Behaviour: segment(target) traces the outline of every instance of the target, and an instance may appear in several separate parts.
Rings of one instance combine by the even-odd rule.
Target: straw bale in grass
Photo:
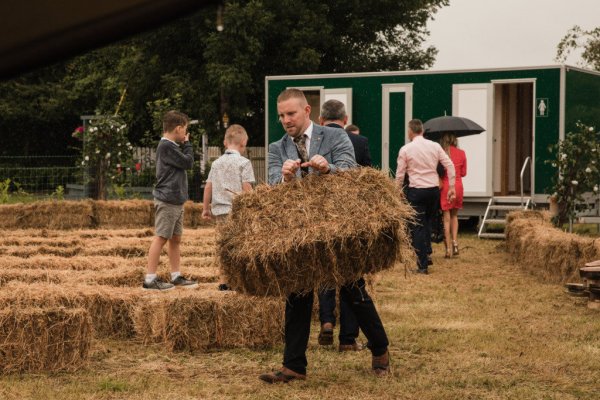
[[[10,282],[15,281],[27,283],[43,282],[50,283],[59,283],[64,282],[66,276],[65,271],[47,270],[32,270],[10,269],[0,269],[0,288]]]
[[[88,228],[93,225],[93,213],[91,201],[44,201],[27,204],[0,205],[0,227],[5,228],[20,228],[18,229],[33,228],[64,229],[75,229]]]
[[[239,195],[234,199],[231,218],[217,228],[218,236],[217,247],[218,259],[230,284],[238,290],[255,295],[287,295],[293,292],[305,292],[318,288],[329,288],[355,281],[363,275],[392,268],[397,261],[411,266],[415,261],[414,251],[411,246],[408,225],[414,213],[392,180],[385,173],[369,168],[361,168],[324,176],[310,175],[301,180],[274,186],[259,186],[255,191]]]
[[[249,297],[233,292],[223,292],[203,288],[199,290],[181,291],[149,295],[135,310],[135,324],[138,335],[146,343],[159,343],[164,344],[173,351],[193,351],[214,348],[231,348],[235,347],[254,348],[265,348],[282,343],[284,303],[276,299]]]
[[[0,369],[3,373],[49,371],[75,371],[87,361],[92,335],[91,318],[86,310],[78,308],[73,309],[61,308],[7,308],[0,310]]]
[[[111,256],[107,257],[97,256],[78,256],[66,258],[55,256],[43,256],[39,255],[26,258],[11,256],[0,257],[0,270],[5,269],[35,269],[58,270],[65,270],[82,271],[86,270],[101,271],[113,269],[125,266],[139,266],[146,265],[147,260],[123,259],[125,258]]]
[[[141,295],[139,289],[117,288],[95,285],[69,285],[63,284],[59,285],[40,283],[30,285],[18,282],[11,282],[0,289],[0,304],[9,307],[56,307],[60,306],[86,309],[91,315],[96,337],[128,338],[133,336],[134,328],[131,313]]]
[[[154,221],[153,210],[153,205],[152,201],[146,200],[115,200],[111,201],[97,201],[93,202],[96,221],[98,226],[104,228],[141,228],[153,226]]]
[[[586,263],[600,258],[600,241],[565,232],[553,227],[548,213],[542,213],[534,211],[509,214],[506,232],[506,241],[508,250],[512,257],[523,267],[548,282],[559,283],[579,280],[578,270]]]

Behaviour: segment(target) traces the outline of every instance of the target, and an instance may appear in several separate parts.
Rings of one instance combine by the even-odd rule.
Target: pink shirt
[[[416,135],[411,142],[405,145],[400,149],[397,160],[396,181],[400,187],[403,185],[404,177],[407,172],[409,176],[409,187],[420,188],[424,188],[439,187],[439,177],[437,173],[437,166],[439,161],[446,169],[449,182],[455,183],[455,169],[451,160],[439,144],[430,140],[426,139],[421,135]]]

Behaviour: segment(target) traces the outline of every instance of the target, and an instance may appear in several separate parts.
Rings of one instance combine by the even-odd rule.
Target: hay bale
[[[252,298],[233,292],[222,292],[204,287],[200,290],[188,291],[174,291],[146,297],[144,302],[140,302],[134,314],[135,324],[138,335],[145,343],[158,343],[166,345],[171,351],[193,351],[214,348],[261,348],[270,347],[281,343],[283,335],[283,321],[284,303],[277,299]]]
[[[579,280],[579,268],[584,266],[586,262],[592,261],[600,258],[600,241],[595,239],[582,237],[576,234],[567,233],[553,227],[550,221],[550,214],[533,211],[514,213],[509,215],[506,231],[506,241],[508,250],[514,261],[518,262],[521,266],[547,282],[560,283]]]
[[[361,168],[324,176],[310,175],[301,180],[275,186],[260,186],[254,191],[237,196],[234,201],[231,218],[218,227],[217,251],[219,263],[229,282],[234,288],[250,294],[284,296],[294,292],[306,292],[318,288],[331,288],[356,280],[365,274],[392,268],[398,262],[410,265],[415,263],[415,255],[410,243],[408,224],[415,214],[392,180],[385,173],[369,168]]]
[[[101,271],[113,269],[125,266],[132,267],[146,265],[147,260],[124,259],[120,257],[84,256],[78,256],[66,258],[55,256],[42,256],[34,255],[28,258],[24,258],[12,256],[0,257],[0,270],[5,269],[41,269],[48,270],[97,271]]]
[[[75,371],[87,361],[92,335],[91,320],[88,312],[82,309],[50,308],[9,308],[0,310],[0,368],[3,373],[24,372],[36,372]]]
[[[43,282],[48,283],[60,283],[64,281],[68,273],[67,271],[43,270],[32,270],[10,269],[0,269],[0,288],[8,283],[15,281],[27,283]]]
[[[7,307],[57,307],[82,308],[88,311],[91,317],[96,337],[127,338],[134,336],[134,327],[131,314],[141,294],[139,289],[117,288],[101,286],[40,283],[30,285],[18,282],[10,282],[0,289],[0,304]]]
[[[17,228],[21,229],[30,228],[65,229],[75,229],[88,228],[93,226],[93,213],[91,201],[44,201],[26,204],[0,205],[0,227],[7,229]]]
[[[98,227],[105,228],[144,228],[153,226],[154,220],[153,209],[153,205],[152,201],[146,200],[113,200],[111,201],[97,201],[93,202],[95,219]]]

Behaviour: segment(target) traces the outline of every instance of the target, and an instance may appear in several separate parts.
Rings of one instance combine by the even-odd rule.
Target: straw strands
[[[197,291],[175,291],[167,293],[160,293],[144,299],[136,309],[134,318],[137,333],[145,343],[163,343],[172,351],[193,351],[214,348],[228,348],[237,347],[252,348],[273,346],[282,342],[284,304],[280,300],[250,297],[233,292],[221,292],[204,287]]]
[[[550,221],[550,213],[535,211],[524,211],[509,214],[506,232],[506,241],[509,252],[514,260],[518,262],[524,268],[548,282],[559,283],[570,281],[579,281],[578,269],[586,263],[600,258],[600,240],[582,237],[575,234],[567,233],[553,227]]]
[[[92,331],[90,315],[87,311],[79,308],[70,309],[62,308],[8,308],[0,310],[0,372],[65,371],[72,371],[80,367],[87,359],[92,336]]]
[[[260,296],[284,296],[294,292],[306,292],[318,288],[330,288],[354,281],[365,274],[392,268],[396,262],[414,263],[414,252],[410,244],[408,225],[413,216],[413,210],[404,199],[403,195],[385,173],[369,168],[361,168],[328,175],[310,175],[303,179],[272,187],[264,185],[251,192],[240,195],[234,200],[231,218],[218,227],[217,251],[219,263],[232,286],[237,290]]]

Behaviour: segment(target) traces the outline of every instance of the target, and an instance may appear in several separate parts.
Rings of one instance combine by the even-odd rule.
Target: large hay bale
[[[579,280],[578,270],[586,263],[600,258],[600,241],[565,232],[553,227],[550,221],[550,214],[536,211],[510,213],[506,230],[506,241],[508,250],[514,260],[526,269],[547,282],[560,283]]]
[[[396,263],[416,264],[414,252],[410,244],[408,225],[413,216],[413,211],[391,179],[385,173],[369,168],[361,168],[324,176],[310,175],[301,180],[274,186],[260,186],[254,191],[235,197],[231,217],[225,223],[217,227],[218,235],[217,246],[218,260],[229,282],[234,288],[250,294],[284,296],[294,292],[306,292],[318,288],[330,288],[354,281],[363,275],[391,268]]]
[[[27,258],[12,256],[4,256],[0,258],[0,269],[42,269],[47,270],[98,271],[103,271],[126,266],[131,267],[146,265],[147,260],[125,259],[120,257],[84,256],[78,256],[66,258],[55,256],[34,256]]]
[[[0,369],[3,373],[49,371],[74,371],[83,365],[87,359],[92,336],[91,321],[89,313],[84,309],[48,308],[7,308],[0,311]]]
[[[136,330],[140,338],[146,343],[157,343],[164,344],[173,351],[193,351],[214,348],[231,348],[235,347],[254,348],[263,348],[282,343],[284,304],[277,299],[252,298],[233,292],[222,292],[205,287],[200,290],[188,291],[174,291],[155,295],[151,293],[140,303],[134,314]]]
[[[97,201],[93,202],[94,214],[97,226],[104,229],[109,228],[141,228],[152,227],[154,222],[153,203],[147,200],[115,200],[111,201]]]
[[[49,283],[38,283],[30,285],[19,282],[8,282],[0,291],[0,304],[7,307],[57,307],[82,308],[88,311],[91,317],[96,337],[128,338],[134,336],[134,326],[131,314],[141,294],[139,289],[123,288],[117,288],[102,286],[61,284],[57,285]]]
[[[91,201],[44,201],[25,204],[0,205],[0,227],[7,229],[17,228],[21,229],[32,228],[65,229],[75,229],[88,228],[93,226],[93,213]]]

